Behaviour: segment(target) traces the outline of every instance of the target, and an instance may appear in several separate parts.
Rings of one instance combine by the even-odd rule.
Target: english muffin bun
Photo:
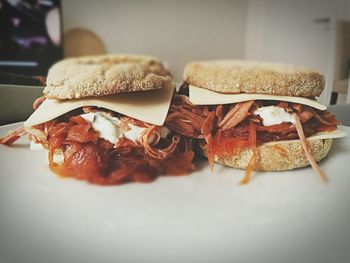
[[[296,140],[285,141],[261,144],[258,148],[258,160],[254,170],[261,171],[281,171],[304,167],[310,165],[310,164],[304,152],[300,141]],[[239,154],[225,157],[221,157],[215,156],[215,161],[221,164],[232,167],[241,169],[245,169],[248,165],[253,153],[251,149],[242,149]],[[332,139],[320,139],[318,140],[308,140],[309,149],[314,158],[317,162],[324,158],[330,150],[332,143]]]
[[[48,72],[47,81],[47,86],[44,90],[44,95],[50,99],[73,99],[94,96],[101,96],[119,93],[159,89],[171,85],[172,77],[168,70],[164,66],[161,61],[154,57],[137,55],[105,55],[101,56],[90,56],[65,59],[53,65]]]
[[[287,65],[252,61],[234,60],[220,60],[218,61],[210,61],[194,62],[187,65],[184,71],[184,80],[187,84],[200,87],[217,92],[226,93],[247,93],[289,96],[308,97],[312,98],[320,96],[321,92],[323,91],[325,82],[324,77],[320,72],[314,70],[291,65]]]

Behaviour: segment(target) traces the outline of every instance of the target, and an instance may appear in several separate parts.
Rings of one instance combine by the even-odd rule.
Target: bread
[[[300,141],[297,140],[269,143],[262,144],[258,148],[258,161],[255,167],[255,170],[260,171],[281,171],[304,167],[309,165],[309,162],[302,148]],[[252,149],[242,149],[238,155],[223,157],[215,156],[215,161],[221,164],[232,167],[242,169],[246,168],[252,156]],[[308,140],[309,148],[316,161],[319,161],[325,157],[331,148],[332,143],[332,139],[320,139],[318,140]]]
[[[44,95],[50,99],[70,99],[94,96],[100,96],[124,92],[128,92],[152,90],[162,88],[171,84],[172,78],[171,74],[166,70],[161,61],[156,58],[148,56],[132,55],[104,55],[102,56],[90,56],[66,59],[55,64],[50,68],[47,78],[47,86],[44,90]]]
[[[188,84],[223,93],[251,93],[275,95],[309,97],[311,98],[318,97],[324,89],[325,80],[323,75],[317,71],[296,66],[279,64],[250,61],[230,60],[222,60],[220,61],[212,61],[194,62],[187,65],[184,71],[184,81]]]

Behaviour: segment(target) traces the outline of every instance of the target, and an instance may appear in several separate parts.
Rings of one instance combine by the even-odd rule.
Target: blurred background
[[[211,0],[182,0],[178,1],[164,0],[136,0],[132,1],[120,0],[0,0],[0,124],[23,120],[30,114],[32,101],[41,94],[40,79],[36,76],[45,76],[50,65],[61,58],[74,56],[111,53],[135,53],[155,55],[166,61],[177,82],[181,82],[183,69],[186,63],[192,60],[217,59],[251,59],[295,64],[315,68],[323,72],[326,78],[326,88],[319,100],[325,104],[337,104],[350,103],[349,81],[350,63],[350,0]],[[11,73],[32,77],[20,78]]]

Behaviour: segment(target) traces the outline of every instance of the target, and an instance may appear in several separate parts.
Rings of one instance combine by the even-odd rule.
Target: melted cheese
[[[281,96],[261,94],[246,94],[248,93],[230,94],[220,93],[212,91],[198,87],[189,85],[189,98],[192,103],[196,105],[212,105],[225,104],[236,103],[251,100],[267,100],[284,101],[302,104],[321,110],[326,110],[326,106],[320,103],[315,100],[310,99],[301,97]]]
[[[317,133],[314,135],[307,138],[305,139],[310,140],[316,140],[329,139],[333,139],[345,137],[347,136],[347,134],[345,130],[340,127],[342,126],[338,126],[338,129],[334,131],[328,132],[321,132]],[[297,139],[295,140],[287,140],[283,141],[269,142],[265,144],[267,144],[271,145],[281,143],[285,143],[299,141],[301,140]]]
[[[34,113],[25,121],[24,126],[28,127],[46,122],[62,115],[72,110],[86,106],[94,106],[108,109],[145,122],[160,126],[164,123],[170,104],[174,88],[174,86],[151,91],[124,93],[100,97],[93,97],[80,99],[66,100],[58,100],[46,99]]]

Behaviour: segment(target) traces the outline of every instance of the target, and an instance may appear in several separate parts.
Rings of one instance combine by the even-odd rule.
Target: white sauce
[[[91,124],[92,122],[93,124],[94,118],[96,114],[92,112],[91,112],[89,113],[79,115]]]
[[[92,112],[80,115],[82,117],[91,124],[94,130],[98,132],[99,132],[99,137],[104,139],[114,144],[118,141],[118,139],[122,137],[122,134],[118,126],[119,122],[121,121],[117,118],[108,116],[106,113],[102,112]]]
[[[282,124],[280,123],[287,122],[294,123],[294,121],[291,114],[286,112],[283,108],[275,106],[265,106],[267,107],[262,107],[257,109],[254,113],[255,115],[259,115],[263,120],[263,124],[264,126],[268,126],[278,124]]]
[[[89,112],[91,113],[82,114],[81,117],[82,117],[91,124],[94,129],[100,134],[100,138],[102,138],[114,144],[123,136],[133,141],[138,141],[145,129],[132,124],[128,124],[130,130],[124,131],[119,128],[119,124],[122,122],[118,118],[110,116],[103,112]],[[162,138],[166,138],[170,131],[167,127],[161,127],[160,132]]]

